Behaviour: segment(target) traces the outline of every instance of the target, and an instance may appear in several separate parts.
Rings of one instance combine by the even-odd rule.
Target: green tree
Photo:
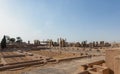
[[[22,38],[20,37],[16,37],[17,41],[15,42],[21,43],[22,42]]]
[[[15,38],[10,38],[10,40],[13,44],[15,42]]]
[[[10,42],[10,36],[6,35],[5,36],[6,40],[6,44],[9,44]]]
[[[1,42],[1,47],[2,49],[6,48],[6,37],[5,34]]]

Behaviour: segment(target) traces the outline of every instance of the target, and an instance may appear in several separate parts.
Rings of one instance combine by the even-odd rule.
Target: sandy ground
[[[48,50],[41,50],[39,51],[31,51],[29,52],[33,53],[45,56],[50,57],[57,58],[55,59],[64,58],[77,57],[81,56],[81,54],[79,53],[75,53],[62,51],[58,51]]]
[[[56,64],[52,64],[48,63],[48,64],[41,66],[42,65],[28,66],[23,68],[23,69],[11,71],[12,70],[0,71],[0,74],[51,74],[49,73],[54,74],[74,74],[72,73],[79,69],[81,65],[92,62],[97,61],[103,59],[104,59],[103,55],[102,57],[86,58],[85,58],[74,60],[62,62]],[[65,48],[67,49],[62,49],[62,54],[61,51],[54,49],[53,48],[51,52],[51,50],[46,52],[42,51],[43,52],[39,51],[30,51],[30,52],[45,56],[47,56],[55,58],[61,58],[65,57],[63,58],[68,57],[66,58],[76,56],[80,56],[81,53],[85,53],[94,54],[100,55],[104,53],[98,52],[95,50],[89,51],[89,49],[85,51],[84,51],[81,49],[77,50],[79,49],[71,49]]]
[[[68,61],[64,62],[62,62],[55,64],[47,64],[43,66],[37,65],[38,66],[27,67],[23,69],[14,71],[8,71],[10,70],[5,71],[1,71],[0,74],[73,74],[73,72],[74,72],[79,68],[80,68],[81,65],[92,62],[104,59],[104,57],[96,57],[92,58],[86,58],[75,60]]]

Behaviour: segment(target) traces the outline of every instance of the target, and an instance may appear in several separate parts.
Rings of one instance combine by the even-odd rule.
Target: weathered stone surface
[[[115,63],[113,64],[115,64],[114,68],[115,74],[120,74],[120,55],[116,57],[115,58]]]
[[[115,60],[116,61],[115,57],[119,55],[120,55],[120,49],[109,49],[111,50],[106,50],[106,59],[105,57],[106,61],[106,65],[110,70],[110,74],[114,74],[114,73],[116,69],[115,67],[118,65],[119,67],[119,63],[116,64]]]
[[[84,72],[76,73],[79,74],[91,74],[87,71],[82,71]]]
[[[109,69],[106,67],[101,66],[97,65],[94,65],[93,68],[97,69],[95,71],[99,73],[97,74],[109,74]]]
[[[45,68],[47,69],[42,69],[33,71],[21,73],[24,74],[68,74],[65,70],[61,69],[49,68]]]

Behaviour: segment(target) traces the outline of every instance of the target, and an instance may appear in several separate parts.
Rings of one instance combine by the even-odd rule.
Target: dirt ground
[[[37,51],[31,51],[29,52],[33,53],[45,56],[50,57],[57,59],[64,58],[77,57],[81,56],[81,54],[79,53],[65,52],[61,51],[57,51],[45,50],[41,50]]]
[[[50,73],[54,74],[53,70],[60,70],[58,72],[62,73],[60,72],[64,70],[65,73],[68,74],[73,74],[73,72],[74,72],[79,68],[80,68],[81,65],[92,62],[104,59],[103,55],[102,57],[87,58],[86,58],[75,60],[64,62],[59,63],[55,64],[49,64],[41,66],[39,65],[34,66],[30,67],[27,67],[23,69],[19,70],[11,71],[9,70],[5,71],[1,71],[0,74],[34,74],[37,70],[39,73],[40,74],[51,74],[48,72],[52,72]],[[55,73],[58,74],[60,73]]]
[[[57,71],[61,73],[55,73],[56,74],[60,74],[62,73],[60,72],[65,72],[63,73],[62,74],[66,73],[64,74],[71,74],[77,70],[82,64],[87,64],[85,63],[93,62],[99,60],[104,59],[104,56],[96,56],[98,57],[88,58],[84,58],[76,60],[72,60],[64,62],[62,62],[54,64],[48,63],[44,65],[39,65],[31,66],[23,67],[17,70],[12,70],[0,71],[0,74],[33,74],[37,72],[39,73],[37,74],[51,74],[49,73],[54,74],[53,71],[54,73],[57,69]],[[50,57],[57,59],[66,58],[78,57],[81,56],[81,52],[82,54],[83,55],[88,55],[92,54],[95,55],[99,55],[103,54],[103,52],[99,52],[95,50],[89,51],[89,49],[85,50],[74,48],[75,49],[70,48],[72,49],[67,49],[66,48],[59,50],[60,49],[56,50],[58,49],[46,50],[42,50],[28,51],[28,52],[41,55],[43,56]]]

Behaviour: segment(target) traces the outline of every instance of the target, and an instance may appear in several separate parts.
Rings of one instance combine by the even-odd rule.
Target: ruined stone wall
[[[116,70],[116,66],[120,66],[119,63],[120,65],[120,63],[117,62],[115,58],[117,56],[120,54],[120,49],[109,49],[111,50],[106,50],[106,65],[110,70],[110,74],[114,74],[114,73]],[[119,72],[118,74],[120,74]]]

